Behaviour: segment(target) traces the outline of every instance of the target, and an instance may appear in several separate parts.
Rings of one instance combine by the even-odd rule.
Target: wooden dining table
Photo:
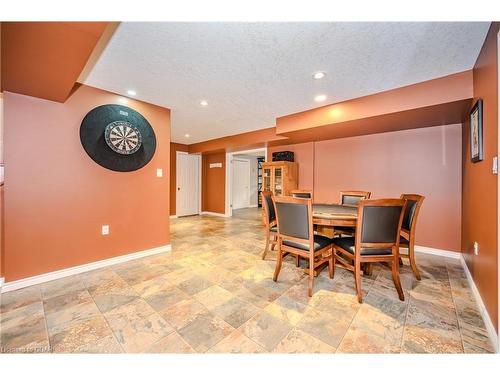
[[[313,204],[312,210],[313,212],[313,224],[331,227],[339,226],[348,227],[356,227],[358,208],[355,206],[350,206],[338,204]]]

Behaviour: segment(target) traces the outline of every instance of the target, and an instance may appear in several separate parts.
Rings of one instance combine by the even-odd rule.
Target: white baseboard
[[[249,205],[248,208],[257,208],[258,206],[258,204],[251,204],[253,205]]]
[[[469,284],[474,296],[480,311],[487,330],[490,341],[495,350],[496,354],[499,352],[498,335],[490,317],[486,308],[479,292],[477,288],[470,272],[463,256],[461,256],[460,259],[467,278]]]
[[[2,278],[0,278],[0,293],[5,282],[5,280],[2,276]]]
[[[170,215],[170,219],[174,219],[177,218],[177,215]]]
[[[171,245],[169,244],[163,246],[119,256],[98,261],[77,266],[63,269],[39,275],[4,283],[0,291],[2,293],[11,291],[42,283],[93,270],[121,263],[140,258],[171,251]]]
[[[423,253],[433,255],[451,258],[457,259],[461,259],[462,258],[461,253],[452,251],[433,248],[415,245],[415,252]]]
[[[202,213],[201,211],[201,215],[205,215],[221,217],[228,217],[227,215],[219,213],[207,211],[203,211]]]

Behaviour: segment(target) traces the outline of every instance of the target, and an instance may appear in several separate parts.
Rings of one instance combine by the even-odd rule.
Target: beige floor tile
[[[268,351],[272,351],[279,342],[291,331],[292,327],[286,322],[271,315],[266,312],[261,312],[246,323],[240,328],[240,331],[255,342],[263,347]]]
[[[186,343],[178,333],[174,332],[161,339],[150,346],[145,352],[150,353],[181,353],[185,354],[190,353],[196,353],[194,349]]]
[[[266,351],[265,349],[247,337],[239,331],[234,331],[223,339],[208,351],[210,353],[262,353]]]
[[[11,310],[23,307],[42,300],[41,293],[39,286],[34,286],[25,288],[10,292],[2,293],[0,296],[0,312],[5,313]]]
[[[221,318],[215,316],[211,313],[207,313],[196,318],[189,324],[178,331],[182,338],[195,350],[200,353],[206,352],[208,350],[232,332],[235,330]]]
[[[229,292],[225,289],[217,285],[214,285],[192,296],[209,309],[213,309],[229,300],[234,297],[232,293]]]
[[[303,331],[297,329],[293,329],[282,341],[280,341],[273,352],[280,353],[335,353],[335,348],[317,339]]]
[[[202,304],[196,300],[192,298],[181,301],[159,312],[162,317],[175,329],[178,330],[184,327],[189,324],[196,319],[196,318],[209,312],[207,308]]]

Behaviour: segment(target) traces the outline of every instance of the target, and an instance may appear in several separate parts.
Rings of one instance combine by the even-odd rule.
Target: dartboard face
[[[105,131],[105,138],[106,142],[111,149],[117,153],[125,155],[129,155],[138,151],[142,143],[142,137],[139,130],[128,122],[124,121],[114,121],[106,126]]]

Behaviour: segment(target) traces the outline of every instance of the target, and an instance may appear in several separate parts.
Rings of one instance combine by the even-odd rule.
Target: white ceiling
[[[138,99],[171,108],[172,112],[172,142],[192,143],[273,126],[277,117],[331,103],[362,96],[466,70],[473,67],[489,27],[489,23],[213,23],[134,23],[126,22],[121,24],[84,82],[89,85],[125,95],[128,89],[136,90]],[[328,75],[321,80],[312,80],[312,73],[316,71],[325,71]],[[328,100],[320,104],[314,102],[313,97],[318,94],[327,94]],[[206,99],[210,104],[205,108],[198,104],[201,99]],[[187,132],[191,138],[183,137]]]

